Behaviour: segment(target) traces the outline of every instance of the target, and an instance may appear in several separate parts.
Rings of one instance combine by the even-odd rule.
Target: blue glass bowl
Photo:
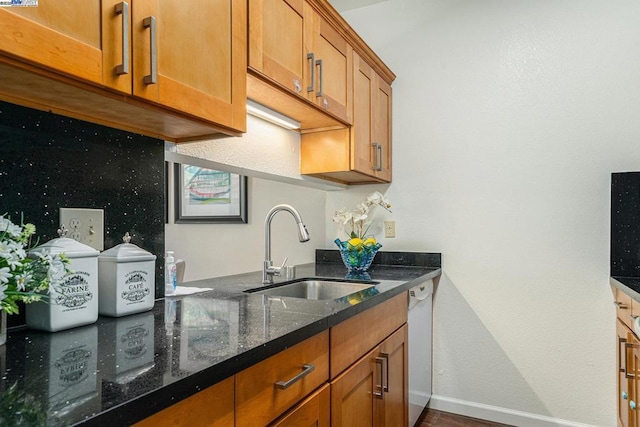
[[[347,241],[341,241],[337,239],[334,241],[338,247],[344,264],[350,273],[358,273],[365,272],[371,264],[377,252],[382,246],[379,242],[374,245],[360,245],[356,247],[349,245]]]

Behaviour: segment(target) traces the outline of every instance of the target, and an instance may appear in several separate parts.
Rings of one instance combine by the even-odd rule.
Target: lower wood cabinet
[[[326,427],[330,426],[330,389],[327,383],[324,386],[295,407],[271,425],[275,427],[296,427],[305,426]]]
[[[140,422],[137,426],[194,425],[223,427],[242,426],[276,426],[281,427],[314,426],[318,427],[339,426],[375,426],[402,427],[408,424],[408,357],[407,294],[403,293],[358,314],[326,330],[260,362],[215,385],[184,400]]]
[[[376,424],[374,425],[395,426],[408,426],[408,325],[406,324],[382,343],[379,348],[384,361],[385,372],[384,391],[381,401],[384,414],[381,418],[382,424]]]
[[[206,389],[159,412],[134,425],[140,427],[177,426],[195,426],[234,427],[234,377],[229,378]]]
[[[640,416],[638,407],[640,398],[640,341],[637,334],[638,329],[635,324],[635,320],[640,314],[640,303],[634,300],[619,289],[613,288],[617,316],[616,327],[616,346],[617,398],[617,423],[619,427],[640,427]]]
[[[332,427],[351,426],[407,426],[408,420],[408,414],[407,341],[408,328],[406,324],[331,382],[331,423]]]
[[[236,402],[236,426],[263,426],[269,424],[316,389],[326,383],[329,379],[329,332],[325,331],[256,364],[236,374],[235,398]]]

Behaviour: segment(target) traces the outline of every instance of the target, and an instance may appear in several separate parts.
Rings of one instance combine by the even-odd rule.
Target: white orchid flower
[[[0,284],[6,284],[13,276],[10,271],[10,267],[3,267],[1,268],[0,269]]]
[[[377,205],[389,210],[391,204],[381,193],[376,191],[369,194],[364,201],[358,203],[353,210],[348,211],[344,208],[335,212],[333,222],[340,223],[345,227],[340,227],[340,231],[343,231],[351,238],[357,237],[362,239],[372,225],[366,221],[370,219],[370,212],[371,208]]]

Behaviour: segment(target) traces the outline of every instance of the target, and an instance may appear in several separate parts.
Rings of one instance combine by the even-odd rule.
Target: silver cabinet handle
[[[115,73],[118,75],[129,74],[129,4],[126,2],[121,2],[115,6],[115,15],[122,15],[122,64],[115,66]]]
[[[618,345],[619,347],[618,362],[619,368],[619,372],[625,372],[626,366],[626,349],[623,345],[622,347],[621,344],[626,344],[627,340],[624,338],[620,338],[619,336],[618,341],[619,341]],[[625,357],[625,362],[623,366],[622,359],[622,355],[624,351]]]
[[[635,374],[630,374],[628,369],[628,365],[627,350],[636,347],[634,344],[630,343],[625,343],[624,348],[625,346],[625,357],[624,366],[625,378],[630,379],[635,379]]]
[[[374,151],[374,163],[372,167],[372,168],[374,171],[378,170],[378,164],[379,162],[378,157],[379,153],[378,148],[378,143],[374,142],[372,143],[372,147]]]
[[[156,43],[157,39],[156,28],[156,19],[153,15],[143,20],[143,24],[144,28],[150,28],[150,74],[145,76],[144,77],[144,84],[148,85],[157,83],[157,52]]]
[[[307,88],[307,92],[311,92],[315,90],[315,56],[313,52],[311,52],[307,54],[307,60],[311,60],[311,80],[310,84]]]
[[[279,381],[275,383],[275,387],[282,390],[286,389],[309,374],[315,370],[315,366],[312,364],[305,364],[302,366],[303,370],[301,372],[292,378],[286,381]]]
[[[377,392],[379,391],[374,391],[373,394],[376,398],[383,400],[384,400],[384,393],[383,395],[384,387],[384,371],[383,373],[385,359],[381,357],[375,357],[375,363],[380,366],[380,385],[376,384],[375,387],[381,391]]]
[[[385,374],[386,379],[385,383],[383,386],[383,391],[388,392],[389,392],[389,356],[391,356],[387,353],[381,353],[381,357],[385,360],[385,368],[386,376]]]
[[[382,145],[378,143],[374,142],[372,146],[375,151],[374,156],[374,161],[373,170],[376,171],[382,171]]]
[[[318,97],[323,97],[323,63],[322,59],[315,60],[315,64],[319,67],[319,90],[314,94]]]

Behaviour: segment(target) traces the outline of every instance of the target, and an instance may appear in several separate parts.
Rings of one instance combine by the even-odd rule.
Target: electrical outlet
[[[68,237],[101,251],[104,249],[104,211],[100,209],[64,208],[60,208],[59,219],[60,217],[60,225],[65,227],[68,231],[67,237]]]
[[[386,220],[388,221],[384,221],[384,232],[385,238],[395,238],[395,221],[391,220]]]

